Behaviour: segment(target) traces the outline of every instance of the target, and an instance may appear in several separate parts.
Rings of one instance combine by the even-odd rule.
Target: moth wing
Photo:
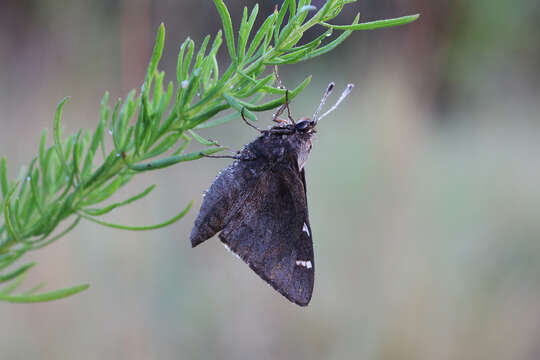
[[[222,242],[250,266],[259,276],[292,302],[304,306],[308,304],[312,295],[314,280],[314,264],[313,247],[308,215],[304,173],[286,165],[277,165],[261,173],[256,184],[243,202],[232,215],[219,236]]]
[[[246,162],[240,161],[236,161],[219,173],[209,189],[205,192],[204,199],[190,236],[192,247],[196,246],[213,236],[224,228],[232,214],[241,206],[258,181],[258,174],[263,173],[264,162],[260,161],[252,161]]]

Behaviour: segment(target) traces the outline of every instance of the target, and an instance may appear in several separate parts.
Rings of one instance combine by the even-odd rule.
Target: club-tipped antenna
[[[350,93],[354,87],[354,84],[351,83],[347,85],[347,86],[336,103],[327,111],[322,115],[320,117],[318,120],[320,120],[336,109],[340,104]]]
[[[316,111],[312,117],[312,121],[316,124],[319,119],[318,120],[318,115],[322,109],[328,97],[331,93],[335,85],[332,81],[328,86],[322,98],[319,106]]]

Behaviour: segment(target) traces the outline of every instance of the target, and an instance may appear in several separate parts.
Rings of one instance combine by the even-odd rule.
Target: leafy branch
[[[185,161],[192,161],[225,149],[221,146],[198,135],[195,130],[221,125],[238,117],[242,107],[248,120],[256,121],[255,113],[276,108],[285,102],[286,90],[276,86],[273,74],[266,74],[268,66],[297,63],[322,55],[332,50],[342,42],[355,30],[366,30],[405,24],[417,19],[418,15],[364,23],[360,23],[358,14],[351,25],[334,25],[327,23],[338,15],[346,4],[353,2],[346,0],[329,0],[318,10],[307,0],[286,0],[281,8],[268,16],[256,32],[253,28],[259,9],[256,4],[250,13],[245,7],[236,39],[228,9],[222,0],[214,0],[223,24],[223,32],[219,31],[212,40],[208,35],[195,54],[195,42],[188,37],[180,47],[177,66],[176,81],[164,84],[164,72],[157,70],[162,55],[165,32],[163,23],[159,28],[153,53],[139,95],[133,89],[124,100],[118,99],[112,108],[108,105],[109,95],[105,94],[101,103],[101,118],[94,132],[81,130],[63,139],[60,122],[63,108],[69,98],[62,99],[57,108],[52,136],[54,143],[48,148],[46,144],[47,133],[43,130],[38,154],[15,181],[9,182],[5,156],[0,160],[0,186],[2,197],[0,204],[4,216],[0,221],[0,285],[0,301],[25,303],[54,300],[69,296],[86,289],[88,284],[47,292],[38,293],[43,284],[17,295],[13,294],[35,263],[25,264],[13,270],[5,270],[28,252],[40,249],[66,235],[83,219],[114,228],[130,230],[148,230],[166,226],[182,218],[190,209],[191,203],[174,217],[160,224],[149,226],[130,226],[107,223],[99,218],[117,208],[128,205],[146,196],[154,189],[153,185],[125,201],[103,205],[118,189],[126,184],[139,172],[163,168]],[[328,28],[318,38],[298,46],[305,32],[318,24]],[[231,64],[221,73],[217,55],[224,37]],[[310,76],[287,93],[290,99],[294,98],[310,83]],[[185,153],[192,139],[204,146],[202,150]],[[234,113],[216,118],[217,114],[232,108]],[[106,143],[107,135],[112,137],[112,149],[108,151]],[[343,31],[338,37],[331,38],[334,29]],[[269,94],[277,98],[262,102]],[[63,224],[70,217],[70,224]],[[315,13],[308,19],[309,12]]]

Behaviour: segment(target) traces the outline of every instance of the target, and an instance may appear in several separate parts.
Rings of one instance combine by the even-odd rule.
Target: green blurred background
[[[89,282],[92,288],[78,296],[51,303],[28,305],[0,304],[0,359],[368,359],[538,359],[540,355],[540,167],[538,156],[540,149],[540,1],[504,1],[360,0],[343,12],[336,22],[349,23],[360,10],[364,21],[421,12],[419,21],[403,27],[356,33],[331,54],[279,70],[286,85],[292,87],[308,74],[314,74],[310,87],[291,104],[296,117],[312,114],[327,83],[335,80],[340,91],[348,81],[356,84],[355,90],[339,110],[321,122],[307,170],[308,191],[317,265],[316,286],[310,307],[300,308],[281,297],[213,239],[192,251],[188,237],[204,191],[228,160],[204,159],[141,175],[118,194],[117,200],[140,191],[151,182],[159,185],[148,199],[110,215],[105,220],[134,225],[151,224],[169,218],[194,198],[195,206],[187,217],[169,228],[141,233],[118,231],[83,222],[67,237],[29,257],[39,262],[26,283],[28,287],[45,280],[49,289]],[[189,35],[199,43],[207,33],[214,34],[221,26],[212,1],[134,0],[24,0],[0,2],[0,154],[7,156],[12,179],[37,151],[41,129],[51,127],[56,104],[65,95],[71,96],[62,121],[68,132],[96,127],[100,100],[107,89],[115,100],[141,84],[159,23],[164,21],[167,32],[162,68],[172,81],[179,44]],[[255,132],[239,120],[202,133],[236,149],[254,138]],[[252,8],[254,1],[227,0],[234,24],[238,24],[244,4]],[[259,20],[272,12],[276,2],[261,3]],[[270,114],[260,115],[261,126],[269,125]],[[222,65],[228,65],[222,48]],[[322,28],[307,34],[314,37]]]

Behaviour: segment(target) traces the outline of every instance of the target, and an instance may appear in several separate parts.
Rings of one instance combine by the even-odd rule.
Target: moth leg
[[[202,153],[204,152],[199,152],[199,153],[202,157],[217,158],[226,158],[239,159],[239,151],[236,151],[236,152],[230,149],[229,147],[220,145],[217,141],[208,139],[209,141],[213,142],[214,145],[225,148],[225,150],[229,151],[235,154],[234,156],[228,155],[209,155]]]
[[[244,107],[242,107],[241,112],[241,116],[244,122],[249,126],[253,128],[261,133],[265,132],[264,131],[264,130],[259,129],[259,128],[252,124],[245,118],[244,113]]]
[[[279,123],[287,123],[288,121],[284,119],[279,118],[279,117],[284,111],[286,107],[286,104],[283,104],[278,110],[277,112],[273,114],[272,122],[273,121]]]
[[[277,65],[274,65],[273,71],[277,82],[278,82],[278,87],[281,89],[285,89],[285,88],[282,83],[278,73],[278,69]],[[276,6],[277,8],[277,5]]]
[[[199,155],[203,157],[212,158],[226,158],[235,159],[235,160],[242,159],[237,155],[234,156],[230,155],[208,155],[201,152],[199,152]]]
[[[286,90],[285,97],[285,102],[278,110],[273,116],[273,121],[279,123],[287,123],[288,121],[280,118],[279,117],[284,111],[286,108],[288,113],[288,118],[291,123],[295,125],[295,122],[291,115],[289,107],[288,92],[288,90]],[[282,89],[286,89],[283,85],[278,73],[277,65],[275,65],[273,69],[274,73],[274,75],[278,84],[278,88]]]
[[[287,111],[288,115],[288,119],[290,120],[293,125],[297,125],[296,124],[291,114],[289,106],[289,102],[288,97],[289,92],[290,91],[286,90],[285,97],[285,104]]]
[[[290,91],[286,90],[285,97],[285,102],[278,110],[273,116],[272,122],[273,121],[279,123],[289,123],[289,122],[294,125],[295,125],[295,123],[294,119],[291,114],[289,106],[289,102],[288,97],[289,92]],[[287,109],[288,117],[288,121],[284,119],[279,118],[279,117],[285,110],[286,109]]]

